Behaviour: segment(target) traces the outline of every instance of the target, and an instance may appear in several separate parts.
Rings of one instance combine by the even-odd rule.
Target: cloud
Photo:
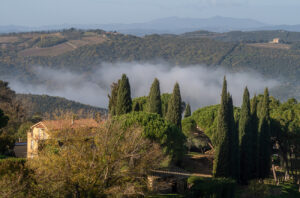
[[[225,74],[228,81],[228,89],[233,96],[234,104],[240,106],[242,99],[243,91],[246,85],[250,91],[251,95],[255,93],[262,93],[265,87],[272,88],[280,84],[277,81],[265,78],[255,72],[249,73],[230,73],[221,68],[213,70],[201,65],[191,66],[174,66],[167,64],[155,64],[145,63],[143,64],[134,62],[132,63],[119,63],[113,64],[105,63],[99,66],[94,72],[81,74],[66,70],[55,70],[43,67],[38,67],[34,70],[36,75],[42,83],[38,84],[25,84],[15,79],[9,79],[11,88],[21,93],[46,94],[56,96],[60,96],[87,104],[103,107],[107,107],[108,101],[107,95],[109,94],[111,83],[117,81],[124,72],[129,78],[131,86],[132,97],[147,96],[154,78],[160,79],[161,90],[162,94],[166,92],[171,93],[175,82],[179,83],[183,100],[190,103],[194,110],[200,107],[213,104],[219,104],[223,77]]]

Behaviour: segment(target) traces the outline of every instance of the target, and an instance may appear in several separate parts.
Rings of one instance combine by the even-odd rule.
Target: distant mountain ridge
[[[141,36],[148,34],[182,34],[182,33],[200,30],[204,30],[216,32],[224,32],[240,30],[241,31],[266,30],[279,30],[296,31],[300,31],[300,25],[272,25],[264,23],[251,19],[245,19],[235,18],[216,16],[217,17],[205,18],[187,18],[171,17],[158,19],[147,22],[139,23],[121,24],[123,23],[107,24],[92,24],[88,25],[76,24],[67,24],[47,26],[35,27],[28,27],[9,25],[11,26],[0,26],[0,33],[20,32],[37,31],[58,30],[63,29],[67,29],[72,27],[80,29],[102,29],[108,31],[117,31],[121,33],[127,34],[131,34]]]

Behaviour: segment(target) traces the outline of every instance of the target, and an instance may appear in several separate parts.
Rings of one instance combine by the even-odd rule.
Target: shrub
[[[118,122],[121,122],[121,127],[128,128],[135,125],[140,125],[143,129],[143,136],[151,140],[160,144],[164,148],[164,152],[172,157],[174,161],[180,160],[186,149],[184,145],[186,140],[186,138],[179,128],[178,128],[173,124],[170,123],[157,114],[142,112],[134,112],[113,118]]]
[[[0,159],[0,193],[1,197],[13,197],[17,198],[26,197],[30,197],[29,192],[29,186],[32,180],[28,179],[30,178],[30,172],[25,166],[26,159],[14,158],[8,158],[6,159]]]
[[[206,178],[194,177],[195,176],[188,178],[188,183],[191,187],[187,197],[196,198],[234,198],[235,196],[236,183],[235,180],[230,179],[226,178]]]
[[[5,135],[0,135],[0,154],[10,156],[14,156],[14,152],[13,151],[15,143],[15,139],[11,136]]]

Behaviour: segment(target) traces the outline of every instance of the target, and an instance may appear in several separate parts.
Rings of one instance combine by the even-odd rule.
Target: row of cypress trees
[[[227,82],[225,76],[224,78],[220,108],[218,113],[217,132],[217,141],[213,171],[214,177],[229,177],[235,179],[243,184],[247,184],[249,180],[257,178],[264,178],[268,177],[270,171],[271,159],[270,123],[269,110],[269,97],[268,88],[265,89],[264,98],[259,105],[255,95],[250,102],[250,96],[247,86],[245,89],[243,97],[243,101],[240,113],[239,120],[235,121],[234,116],[234,111],[232,97],[227,90]]]
[[[108,95],[109,99],[109,113],[111,116],[120,115],[128,113],[132,111],[132,103],[130,87],[129,80],[127,76],[124,73],[118,83],[113,83],[111,86],[111,95]],[[179,84],[177,82],[174,87],[173,92],[168,102],[168,108],[167,113],[165,118],[172,123],[176,125],[181,129],[182,109],[182,103]],[[155,78],[151,86],[148,98],[148,112],[152,113],[156,113],[162,116],[162,106],[159,79]]]

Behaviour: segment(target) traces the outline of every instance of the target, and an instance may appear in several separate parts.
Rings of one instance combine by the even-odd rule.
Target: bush
[[[140,125],[143,129],[143,136],[151,140],[160,144],[164,148],[164,152],[172,157],[174,161],[180,160],[184,153],[185,153],[186,149],[185,145],[186,139],[185,135],[174,125],[163,119],[160,115],[151,113],[141,112],[134,112],[113,118],[118,122],[121,122],[121,127],[128,128],[135,125]]]
[[[21,158],[8,158],[4,159],[0,159],[0,177],[6,174],[14,172],[20,170],[24,165],[26,161],[25,159]]]
[[[0,138],[0,153],[1,155],[14,156],[14,152],[13,151],[15,143],[15,139],[11,136],[5,135],[1,135]]]
[[[210,141],[208,137],[204,134],[203,134],[197,129],[197,125],[195,120],[191,117],[189,117],[182,120],[182,130],[185,135],[187,138],[187,142],[186,144],[189,150],[190,151],[194,151],[199,152],[199,151],[203,152],[208,149],[210,148],[208,143],[210,143]]]
[[[1,159],[0,162],[0,187],[1,185],[0,191],[1,197],[13,197],[17,198],[26,197],[31,197],[29,192],[30,188],[29,186],[33,183],[33,179],[30,179],[31,172],[30,170],[26,168],[25,164],[26,160],[25,159],[15,158],[9,158],[5,159]]]
[[[226,178],[207,178],[193,177],[195,176],[188,178],[188,183],[191,187],[189,193],[188,192],[188,197],[194,198],[234,198],[235,196],[236,183],[235,180],[230,179]]]

